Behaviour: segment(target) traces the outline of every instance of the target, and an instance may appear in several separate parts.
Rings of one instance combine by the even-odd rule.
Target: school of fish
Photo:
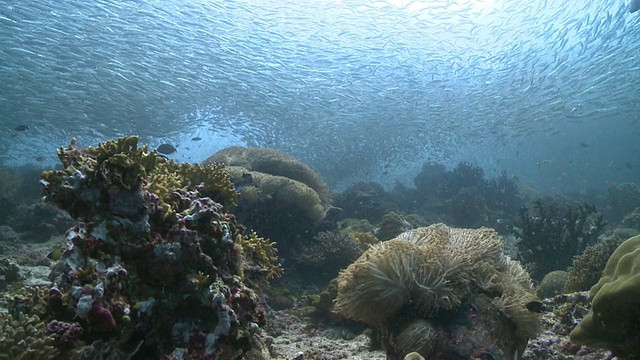
[[[397,162],[411,154],[445,159],[471,139],[498,144],[523,138],[557,135],[561,124],[590,124],[617,118],[637,126],[640,76],[640,18],[636,12],[639,1],[603,0],[586,1],[452,0],[417,1],[401,0],[319,0],[302,2],[273,0],[181,1],[148,0],[134,1],[98,0],[41,1],[9,0],[0,8],[0,122],[8,136],[0,137],[0,163],[19,159],[27,149],[66,144],[72,135],[88,144],[126,134],[140,134],[144,140],[169,138],[188,129],[206,126],[212,131],[230,130],[250,145],[279,147],[300,156],[324,173],[357,173],[380,164]]]

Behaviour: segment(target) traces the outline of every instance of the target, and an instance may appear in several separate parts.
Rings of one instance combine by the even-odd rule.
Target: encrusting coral
[[[427,357],[438,354],[443,351],[452,351],[451,346],[464,357],[473,355],[472,348],[461,348],[450,339],[442,337],[443,332],[438,330],[452,325],[442,321],[447,318],[456,324],[455,317],[462,317],[458,321],[474,323],[474,328],[461,326],[457,331],[466,332],[473,330],[486,337],[470,339],[466,346],[480,346],[483,341],[493,340],[500,337],[504,338],[494,351],[502,353],[505,358],[511,358],[516,350],[523,348],[528,338],[536,334],[539,327],[539,315],[525,309],[524,304],[535,299],[531,289],[531,278],[521,266],[504,255],[502,239],[490,228],[470,229],[450,228],[441,223],[427,227],[410,230],[393,239],[374,245],[338,276],[338,293],[335,303],[335,311],[348,318],[373,325],[380,331],[388,356],[392,359],[404,356],[410,349],[396,344],[396,337],[409,339],[414,337],[400,336],[411,322],[416,326],[415,319],[419,318],[429,323],[426,327],[421,323],[420,328],[436,329],[439,337],[436,345],[423,347],[421,355]],[[469,307],[478,316],[472,318],[460,315],[467,312]],[[492,311],[504,315],[496,317]]]
[[[44,172],[42,184],[46,199],[72,215],[77,224],[66,233],[67,247],[49,276],[55,284],[47,297],[49,317],[59,322],[52,332],[61,336],[72,334],[87,342],[87,347],[77,350],[76,354],[107,350],[118,356],[131,358],[142,350],[148,359],[179,354],[200,359],[235,358],[250,350],[257,330],[266,322],[260,287],[271,277],[281,274],[273,243],[252,233],[245,234],[244,229],[228,211],[236,203],[237,195],[224,166],[220,164],[204,165],[176,164],[159,156],[145,146],[139,147],[137,137],[126,137],[84,149],[77,146],[75,141],[57,152],[64,169]]]
[[[570,335],[572,341],[579,344],[605,348],[611,350],[613,354],[619,357],[635,357],[640,356],[640,310],[637,305],[640,297],[640,236],[635,236],[622,243],[613,253],[607,263],[601,278],[590,290],[590,295],[592,306],[589,312],[573,330]]]

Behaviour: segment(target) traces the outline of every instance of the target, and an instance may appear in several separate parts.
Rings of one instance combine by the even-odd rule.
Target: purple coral
[[[71,345],[78,340],[83,336],[84,331],[82,327],[79,323],[70,323],[54,320],[48,323],[46,330],[46,334],[52,334],[58,344],[62,347],[66,347]]]

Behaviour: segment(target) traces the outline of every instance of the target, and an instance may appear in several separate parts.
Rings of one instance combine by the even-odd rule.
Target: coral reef
[[[559,270],[555,270],[545,275],[539,285],[536,289],[536,293],[539,298],[547,298],[552,297],[559,294],[563,292],[569,277],[569,273],[567,271]]]
[[[609,187],[607,190],[607,194],[603,196],[603,212],[611,223],[616,223],[622,220],[626,215],[630,213],[635,209],[640,207],[640,186],[635,183],[624,183],[618,185]]]
[[[389,359],[400,359],[409,352],[408,346],[399,344],[417,344],[411,329],[429,329],[437,334],[437,341],[426,341],[430,336],[424,337],[420,347],[425,357],[455,353],[464,357],[478,356],[478,352],[487,344],[493,344],[490,351],[500,358],[511,358],[516,351],[522,351],[528,338],[534,336],[538,329],[538,315],[525,309],[523,304],[534,299],[528,274],[518,263],[504,256],[502,239],[492,230],[487,228],[475,229],[459,229],[438,224],[427,227],[410,230],[393,239],[374,245],[357,260],[341,273],[338,279],[338,293],[335,303],[335,311],[348,318],[375,326],[379,331]],[[398,337],[405,340],[398,344]]]
[[[397,236],[403,232],[408,231],[414,227],[400,215],[395,212],[391,212],[384,215],[381,220],[379,227],[375,230],[375,235],[379,240],[384,241],[391,239]]]
[[[18,206],[13,214],[9,216],[9,221],[14,230],[21,233],[20,239],[29,242],[44,242],[50,239],[52,236],[64,234],[67,229],[73,225],[73,220],[65,213],[54,206],[41,201],[30,204]]]
[[[9,284],[19,279],[19,269],[18,265],[14,260],[7,258],[0,258],[0,290],[3,290]]]
[[[632,211],[624,216],[620,223],[620,226],[627,228],[632,228],[637,230],[635,231],[640,231],[640,207],[636,208]]]
[[[612,237],[607,237],[603,240],[595,245],[589,246],[579,255],[574,257],[572,264],[569,270],[569,275],[563,292],[568,293],[587,290],[597,283],[604,269],[609,258],[622,241],[619,237],[614,236]]]
[[[308,166],[285,153],[274,149],[264,148],[229,147],[218,152],[204,161],[204,164],[222,163],[228,166],[234,166],[241,167],[248,171],[278,176],[297,181],[306,185],[312,189],[316,193],[320,200],[320,204],[326,209],[331,203],[331,192],[319,175]]]
[[[0,359],[23,360],[27,360],[34,359],[38,360],[53,359],[63,359],[59,355],[59,350],[54,346],[56,342],[55,336],[51,335],[47,332],[47,324],[43,322],[36,315],[30,316],[21,313],[16,316],[0,313]]]
[[[265,284],[268,278],[280,274],[274,244],[252,233],[245,234],[244,229],[227,210],[235,204],[236,194],[223,165],[178,165],[137,144],[137,137],[127,137],[82,149],[73,140],[69,147],[59,149],[58,154],[64,169],[43,172],[43,189],[46,199],[69,213],[77,222],[66,234],[67,246],[49,277],[55,284],[47,296],[47,315],[54,321],[49,333],[58,340],[59,349],[79,337],[87,346],[67,354],[72,358],[96,358],[100,352],[123,358],[160,358],[165,355],[181,353],[185,356],[202,359],[237,358],[251,349],[256,331],[266,322],[259,284]]]
[[[318,284],[322,286],[326,285],[330,280],[337,276],[340,270],[346,267],[354,261],[362,254],[362,250],[359,244],[350,236],[337,231],[323,231],[314,235],[311,241],[306,242],[296,251],[298,255],[294,259],[296,276],[308,283]]]
[[[294,248],[299,242],[303,242],[309,238],[308,234],[313,233],[331,209],[331,194],[329,189],[317,173],[301,162],[282,152],[271,149],[232,147],[220,151],[207,159],[203,164],[224,164],[236,189],[240,194],[238,200],[239,206],[233,211],[239,221],[263,235],[277,242],[282,257],[291,258],[296,256]]]
[[[532,215],[526,207],[520,209],[519,218],[516,222],[516,234],[521,240],[518,244],[520,255],[529,268],[534,279],[539,280],[547,273],[556,270],[566,270],[571,264],[573,256],[580,254],[587,246],[595,244],[606,223],[594,206],[587,204],[575,206],[567,205],[564,210],[548,201],[537,199],[533,205],[533,211]]]
[[[578,344],[588,345],[610,349],[615,356],[626,357],[635,357],[640,356],[640,310],[637,305],[640,294],[640,236],[636,236],[625,241],[615,250],[607,262],[605,269],[598,283],[591,288],[590,293],[592,307],[588,313],[570,334],[571,340]]]
[[[335,205],[344,210],[343,217],[350,218],[365,219],[372,223],[379,221],[382,216],[391,211],[398,210],[392,197],[378,184],[371,182],[359,182],[354,184],[340,194],[336,196]]]
[[[454,168],[448,171],[443,164],[425,163],[420,173],[416,175],[414,179],[415,189],[408,189],[397,186],[393,193],[404,200],[401,207],[410,211],[420,213],[423,217],[441,219],[456,226],[467,227],[476,227],[489,225],[498,226],[509,220],[510,214],[514,213],[521,203],[516,182],[504,172],[494,179],[484,179],[484,170],[469,163],[461,162]]]
[[[588,294],[584,292],[578,292],[567,294],[561,294],[544,300],[540,303],[544,309],[542,313],[542,331],[536,338],[530,339],[526,349],[522,355],[522,360],[601,360],[605,359],[614,360],[618,359],[608,351],[587,346],[583,346],[573,343],[569,339],[569,333],[588,312],[589,305]]]

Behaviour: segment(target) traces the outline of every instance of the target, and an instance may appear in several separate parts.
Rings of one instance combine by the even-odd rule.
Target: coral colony
[[[156,358],[196,358],[200,359],[231,358],[251,349],[256,331],[266,322],[259,286],[280,273],[274,245],[252,232],[247,234],[228,211],[235,204],[237,195],[223,165],[179,165],[148,151],[146,146],[139,147],[137,137],[127,137],[82,150],[73,140],[69,147],[60,149],[58,153],[64,169],[43,173],[43,182],[45,198],[70,214],[77,222],[67,233],[67,248],[49,277],[56,283],[47,297],[49,307],[47,315],[52,318],[46,330],[63,346],[80,337],[88,342],[83,354],[96,353],[106,346],[129,356],[137,353]]]

